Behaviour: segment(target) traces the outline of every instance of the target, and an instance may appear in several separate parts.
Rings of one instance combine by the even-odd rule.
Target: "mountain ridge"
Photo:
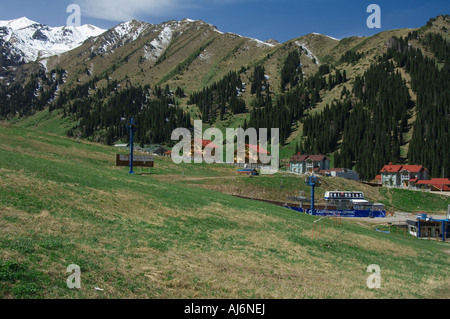
[[[0,45],[2,52],[0,67],[3,67],[0,76],[10,73],[6,68],[32,63],[38,61],[47,71],[59,66],[72,58],[70,52],[76,51],[86,43],[91,43],[88,55],[92,58],[99,55],[109,55],[126,45],[130,45],[142,38],[147,36],[149,41],[138,49],[143,51],[139,59],[140,65],[147,61],[157,64],[163,63],[167,55],[167,50],[174,40],[187,31],[193,33],[201,29],[234,42],[242,40],[241,44],[232,44],[229,51],[218,60],[225,62],[232,53],[252,50],[256,47],[256,52],[254,56],[270,54],[269,50],[289,42],[281,43],[272,39],[264,41],[230,32],[221,32],[217,27],[202,20],[194,20],[186,18],[179,21],[173,20],[166,21],[159,24],[153,24],[142,21],[133,20],[121,23],[107,30],[101,29],[91,25],[85,25],[78,27],[50,27],[27,18],[23,17],[17,19],[0,21]],[[212,74],[216,72],[214,64],[207,74],[202,75],[203,80],[199,79],[205,85],[215,78]],[[159,83],[168,79],[175,72],[172,67],[165,75],[151,79]],[[205,61],[215,53],[207,52],[203,54],[197,54]],[[103,45],[94,47],[95,42],[99,40],[103,41]],[[314,33],[314,35],[330,39],[337,40],[331,37]],[[84,69],[89,69],[96,64],[85,64]],[[253,57],[247,56],[245,60],[252,64]],[[69,83],[78,82],[78,79],[69,79]],[[178,85],[186,85],[185,81],[179,81]],[[77,60],[78,65],[88,61]],[[8,76],[8,81],[14,80],[14,76]],[[114,65],[115,61],[108,61],[104,64],[110,63]],[[181,60],[186,60],[188,56],[180,57]],[[197,47],[202,47],[202,43],[198,43]],[[220,48],[213,49],[220,53]],[[77,54],[86,55],[85,51]],[[79,70],[71,73],[79,74]],[[69,53],[69,58],[63,58]],[[136,77],[145,82],[140,76]],[[245,46],[242,42],[249,42]],[[131,73],[138,74],[137,70]],[[315,57],[311,51],[310,56]],[[242,46],[241,51],[237,46]]]

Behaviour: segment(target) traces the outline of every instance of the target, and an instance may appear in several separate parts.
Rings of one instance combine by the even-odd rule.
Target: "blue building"
[[[407,220],[408,230],[410,234],[419,238],[430,239],[435,239],[445,241],[450,237],[450,219],[437,219],[429,218],[424,215],[418,216],[416,220]]]

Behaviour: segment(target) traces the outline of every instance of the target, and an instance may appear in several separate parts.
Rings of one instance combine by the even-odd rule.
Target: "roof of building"
[[[293,155],[290,160],[290,162],[303,162],[309,159],[316,162],[319,162],[323,160],[325,160],[328,158],[324,155],[302,155],[299,153],[294,155]]]
[[[205,147],[209,146],[214,148],[218,148],[218,146],[211,141],[209,140],[202,140],[196,139],[193,141],[197,142],[201,142],[199,143],[204,147]]]
[[[247,158],[250,154],[255,155],[259,155],[263,154],[270,155],[270,152],[264,148],[260,146],[256,145],[249,144],[245,144],[245,150],[243,145],[238,145],[237,149],[234,150],[234,154],[238,154],[240,150],[241,151],[245,151],[245,155]],[[228,148],[226,148],[226,153],[228,150]]]
[[[308,159],[312,159],[311,160],[319,162],[320,161],[325,160],[328,158],[324,155],[310,155],[309,154]]]
[[[291,157],[290,162],[302,162],[306,160],[307,157],[308,159],[308,155],[306,155],[296,154]]]
[[[430,180],[421,180],[417,182],[417,184],[424,185],[437,185],[450,186],[450,179],[440,178],[434,178]]]
[[[403,165],[401,169],[401,171],[405,170],[412,173],[418,173],[422,170],[427,170],[421,165]]]
[[[429,185],[433,187],[442,191],[450,191],[450,179],[440,178],[434,178],[430,180],[422,180],[417,182],[416,184],[421,185]]]
[[[258,145],[246,144],[246,145],[248,148],[253,150],[259,153],[259,154],[264,153],[268,155],[270,154],[266,149]]]
[[[403,171],[407,171],[411,173],[418,173],[423,170],[428,170],[421,165],[394,165],[391,163],[388,164],[390,165],[385,165],[381,170],[380,172],[383,173],[387,172],[391,173],[395,173]]]
[[[386,172],[395,173],[400,172],[401,168],[402,170],[402,165],[393,165],[391,162],[389,165],[385,165],[381,170],[380,172],[382,173]]]

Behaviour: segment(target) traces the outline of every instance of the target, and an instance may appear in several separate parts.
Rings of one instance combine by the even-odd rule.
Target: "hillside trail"
[[[391,207],[394,207],[393,202],[393,197],[389,188],[387,191],[387,193],[389,197],[389,203]]]
[[[240,176],[215,176],[211,177],[197,176],[185,176],[177,174],[178,175],[167,175],[155,177],[160,181],[165,181],[169,180],[173,182],[188,181],[194,181],[209,180],[222,179],[220,180],[227,179],[236,179]]]

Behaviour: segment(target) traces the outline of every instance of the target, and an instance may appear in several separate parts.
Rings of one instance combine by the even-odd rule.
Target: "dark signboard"
[[[145,156],[147,155],[141,156],[135,156],[137,155],[133,156],[133,166],[138,167],[154,167],[154,157],[152,156]],[[129,155],[117,154],[116,157],[116,166],[129,166]]]

